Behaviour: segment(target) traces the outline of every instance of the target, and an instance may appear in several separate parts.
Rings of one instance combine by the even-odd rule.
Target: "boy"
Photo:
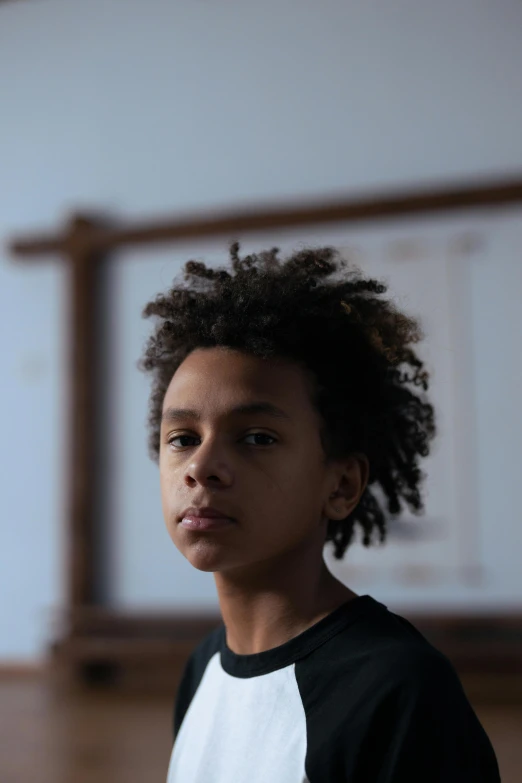
[[[223,623],[194,649],[185,667],[176,697],[173,744],[167,783],[496,783],[501,780],[493,748],[465,695],[452,664],[409,623],[367,594],[359,596],[333,576],[323,560],[324,544],[332,541],[335,559],[341,559],[358,528],[367,547],[375,531],[385,541],[386,513],[374,489],[384,498],[388,514],[397,515],[406,503],[414,512],[422,511],[420,458],[427,455],[436,430],[433,406],[427,401],[428,373],[411,346],[422,338],[419,324],[381,297],[387,286],[363,276],[330,248],[299,251],[282,263],[276,250],[240,258],[238,244],[231,246],[232,270],[211,269],[195,261],[185,264],[185,280],[193,279],[192,285],[178,285],[148,304],[143,314],[160,318],[140,365],[154,376],[149,421],[151,454],[159,462],[163,513],[171,540],[196,569],[214,573]]]

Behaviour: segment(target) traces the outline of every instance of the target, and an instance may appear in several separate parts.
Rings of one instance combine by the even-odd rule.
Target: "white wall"
[[[63,352],[66,324],[63,300],[64,280],[57,263],[22,266],[8,258],[3,248],[12,234],[58,225],[67,210],[80,207],[113,210],[127,217],[249,202],[269,201],[482,175],[522,171],[522,103],[519,99],[522,68],[522,7],[518,0],[441,0],[437,3],[413,1],[277,0],[174,3],[170,0],[30,0],[0,4],[0,311],[0,338],[4,362],[0,393],[1,441],[0,658],[38,659],[47,641],[47,612],[62,600],[64,410],[65,406]]]

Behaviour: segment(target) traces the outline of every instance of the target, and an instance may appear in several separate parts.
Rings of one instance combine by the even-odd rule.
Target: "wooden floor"
[[[165,697],[107,693],[97,691],[81,693],[52,689],[44,678],[0,679],[0,783],[165,783],[172,739],[172,694]],[[495,748],[501,769],[502,783],[520,783],[522,779],[522,704],[509,704],[502,706],[473,705]]]

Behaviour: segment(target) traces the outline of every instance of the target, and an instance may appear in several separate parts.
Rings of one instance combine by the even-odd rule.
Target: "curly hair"
[[[382,544],[386,537],[386,508],[389,515],[399,515],[405,503],[415,515],[425,510],[420,488],[424,475],[418,466],[419,458],[427,456],[436,431],[434,409],[426,398],[429,374],[411,346],[423,337],[418,321],[398,311],[392,302],[381,297],[388,285],[374,279],[364,279],[361,270],[330,247],[301,249],[282,262],[277,248],[240,258],[238,242],[230,246],[231,269],[210,268],[200,261],[188,260],[183,269],[185,284],[175,278],[171,289],[144,306],[143,317],[157,316],[159,320],[138,364],[139,369],[152,374],[153,382],[149,405],[149,453],[154,462],[159,460],[161,414],[165,394],[176,368],[195,348],[224,346],[263,358],[278,357],[303,365],[313,372],[315,382],[312,402],[321,416],[321,441],[326,461],[340,459],[356,452],[365,454],[369,462],[369,479],[357,507],[344,520],[328,520],[325,542],[333,541],[335,559],[341,559],[352,540],[356,525],[361,526],[364,546],[370,546],[375,528]]]

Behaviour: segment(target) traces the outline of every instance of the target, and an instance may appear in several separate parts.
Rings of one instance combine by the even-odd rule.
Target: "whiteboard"
[[[489,214],[386,221],[360,227],[337,225],[235,236],[241,243],[241,254],[279,246],[282,256],[304,246],[333,245],[359,266],[364,273],[388,283],[387,295],[409,314],[420,319],[426,339],[416,347],[431,373],[430,398],[436,408],[438,433],[429,456],[420,462],[426,475],[424,486],[425,514],[417,517],[407,512],[390,524],[386,543],[365,548],[357,538],[340,561],[335,560],[328,543],[323,554],[330,571],[357,593],[369,593],[389,606],[430,610],[457,610],[522,604],[522,578],[519,566],[522,538],[518,494],[522,424],[517,409],[522,393],[522,361],[518,344],[522,330],[522,320],[515,291],[522,291],[522,211],[512,208]],[[179,243],[163,249],[124,252],[110,262],[108,273],[112,300],[110,316],[108,398],[110,426],[106,434],[107,472],[106,520],[108,602],[119,609],[219,609],[213,574],[196,571],[177,550],[165,530],[161,508],[158,467],[148,458],[146,424],[150,380],[135,367],[154,324],[140,315],[146,302],[167,288],[190,257],[214,266],[228,265],[228,238],[213,241]]]

